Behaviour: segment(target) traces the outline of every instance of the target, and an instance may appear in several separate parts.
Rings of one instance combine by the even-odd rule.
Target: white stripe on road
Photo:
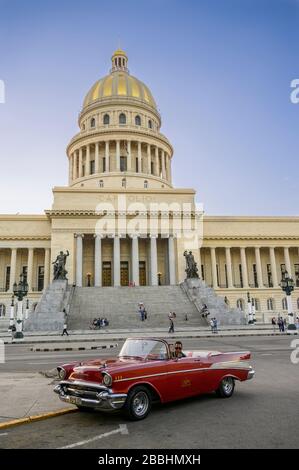
[[[118,429],[99,435],[87,440],[68,445],[60,448],[61,449],[68,449],[76,447],[85,445],[108,436],[115,434],[120,433],[123,435],[128,435],[129,433],[127,426],[128,425],[122,425],[120,424]]]
[[[9,434],[7,433],[2,433],[1,432],[0,437],[2,436],[5,436]]]

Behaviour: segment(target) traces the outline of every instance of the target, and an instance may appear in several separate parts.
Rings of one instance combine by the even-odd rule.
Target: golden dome
[[[156,109],[156,104],[152,95],[148,87],[142,82],[129,74],[127,67],[127,57],[124,51],[120,50],[115,51],[112,57],[112,69],[110,74],[99,80],[95,83],[85,97],[83,105],[84,108],[94,103],[111,98],[122,99],[130,99],[142,102]]]

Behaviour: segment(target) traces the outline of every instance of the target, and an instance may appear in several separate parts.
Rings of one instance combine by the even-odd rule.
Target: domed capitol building
[[[63,294],[63,305],[77,318],[72,327],[82,327],[78,318],[85,315],[87,321],[97,313],[110,316],[109,303],[117,315],[116,300],[121,311],[126,303],[136,316],[137,302],[144,300],[153,314],[158,301],[165,304],[160,313],[166,314],[172,307],[179,309],[183,294],[187,298],[181,309],[192,316],[194,306],[200,310],[190,292],[180,286],[186,276],[185,250],[192,251],[197,265],[201,286],[206,288],[203,299],[215,294],[230,307],[230,315],[247,312],[247,293],[253,298],[257,321],[267,321],[279,312],[287,317],[287,300],[279,284],[286,271],[295,280],[295,289],[292,295],[293,311],[299,312],[299,217],[207,216],[195,203],[195,190],[172,187],[172,161],[175,153],[170,142],[161,132],[161,119],[155,100],[147,86],[129,73],[127,54],[119,49],[112,55],[112,66],[109,74],[95,82],[86,95],[78,121],[79,131],[70,141],[66,151],[69,164],[69,184],[65,187],[53,187],[53,206],[42,215],[0,215],[0,323],[8,324],[14,283],[18,282],[20,274],[24,275],[29,287],[28,297],[32,314],[36,307],[46,300],[46,293],[51,290],[53,263],[61,250],[66,256],[66,266],[68,283]]]

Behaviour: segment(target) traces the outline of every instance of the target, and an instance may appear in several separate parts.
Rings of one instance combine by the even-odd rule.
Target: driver
[[[186,356],[182,351],[182,342],[180,341],[176,341],[175,346],[175,357],[178,358],[186,357]]]

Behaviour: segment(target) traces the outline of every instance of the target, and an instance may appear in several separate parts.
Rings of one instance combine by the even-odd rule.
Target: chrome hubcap
[[[222,383],[223,385],[223,389],[226,394],[230,394],[232,392],[233,388],[233,379],[230,377],[226,377],[228,378],[223,379]]]
[[[147,410],[149,405],[149,399],[146,393],[144,392],[138,392],[135,396],[133,400],[133,408],[134,412],[137,416],[141,416],[146,413]]]

